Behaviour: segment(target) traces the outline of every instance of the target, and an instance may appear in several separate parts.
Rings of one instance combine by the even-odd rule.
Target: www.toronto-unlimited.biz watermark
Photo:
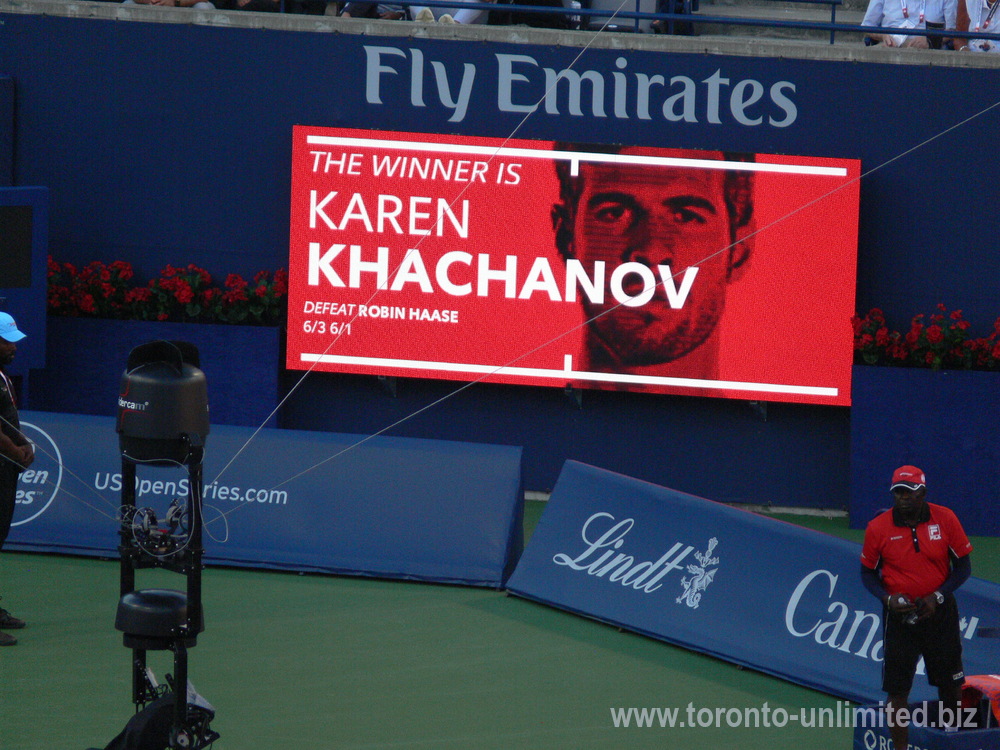
[[[807,728],[880,728],[896,726],[933,726],[953,728],[977,728],[977,709],[935,704],[931,702],[887,712],[883,701],[873,706],[857,707],[848,701],[838,701],[834,706],[786,708],[781,706],[771,706],[766,702],[758,706],[730,707],[699,707],[690,701],[686,706],[662,707],[610,707],[612,724],[616,728],[694,728],[698,729],[725,728],[737,729],[802,727]]]

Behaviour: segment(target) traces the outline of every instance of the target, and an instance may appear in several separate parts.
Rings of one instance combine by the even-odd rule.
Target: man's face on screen
[[[591,274],[595,261],[605,261],[607,285],[615,268],[628,261],[649,266],[657,282],[656,295],[641,307],[621,306],[606,286],[604,303],[583,302],[587,318],[602,315],[589,326],[612,356],[625,365],[643,365],[670,362],[694,350],[714,332],[724,306],[731,242],[730,219],[725,200],[725,172],[721,170],[658,166],[585,163],[579,167],[583,188],[573,216],[569,254],[579,259]],[[658,266],[669,266],[675,288],[681,289],[686,269],[697,266],[698,272],[681,309],[671,308]],[[632,298],[644,290],[642,278],[634,272],[625,276],[624,291]]]

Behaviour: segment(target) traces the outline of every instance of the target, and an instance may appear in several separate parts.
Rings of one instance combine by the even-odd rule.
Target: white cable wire
[[[118,506],[103,496],[92,486],[67,467],[58,457],[53,455],[36,443],[32,443],[34,450],[51,459],[66,473],[88,489],[100,500],[113,510]],[[47,477],[43,480],[43,484],[58,488],[68,496],[80,502],[106,518],[113,519],[114,517],[102,511]],[[0,415],[0,422],[18,431],[27,440],[26,436],[10,421]],[[0,454],[0,458],[19,467],[18,463],[6,455]]]
[[[619,304],[563,332],[528,351],[522,353],[505,363],[469,382],[465,383],[449,393],[374,433],[368,435],[311,466],[275,484],[271,489],[276,489],[308,473],[421,414],[494,375],[501,370],[550,345],[620,307],[623,303]],[[999,107],[1000,100],[915,145],[828,191],[822,195],[795,208],[764,226],[757,228],[740,241],[748,239],[781,223],[804,210],[834,195],[845,188],[855,184],[938,139]],[[691,265],[700,265],[730,250],[736,243],[731,243]],[[242,506],[236,506],[223,514],[229,515]],[[673,279],[677,277],[682,271],[673,272]],[[305,376],[297,382],[296,387],[302,382]],[[511,140],[509,136],[504,142]]]
[[[521,354],[474,380],[464,384],[447,394],[375,432],[366,436],[317,463],[277,483],[272,489],[280,487],[308,473],[446,401],[472,386],[481,382],[505,368],[567,336],[620,307],[619,304],[561,333],[549,340]],[[961,127],[985,115],[1000,106],[998,101],[973,114],[818,197],[793,209],[781,217],[747,235],[747,239],[775,226],[798,213],[921,149]],[[209,484],[217,482],[247,448],[265,426],[283,407],[320,362],[318,357],[229,460]],[[487,163],[492,162],[509,141],[513,139],[550,93],[555,81],[524,116],[489,158]],[[591,37],[569,64],[568,68],[572,69],[593,44],[599,34],[603,33],[629,0],[622,0],[616,10]],[[421,236],[415,247],[410,249],[387,278],[393,276],[405,262],[410,252],[417,252],[425,236]],[[227,516],[244,505],[239,505],[228,511],[222,511],[215,507],[202,505],[219,511],[220,518],[227,523],[225,542],[229,536]],[[693,265],[704,263],[733,248],[731,244],[716,251]],[[321,354],[326,354],[336,345],[343,333],[342,327]],[[448,205],[454,207],[471,185],[466,183]],[[83,480],[67,470],[69,474],[88,487],[104,502],[114,506]],[[369,304],[384,289],[384,285],[376,288],[368,299]],[[102,515],[109,517],[80,498],[76,498]],[[206,529],[210,522],[204,521]],[[674,272],[674,278],[681,272]],[[355,315],[349,323],[357,319]]]
[[[292,387],[223,467],[210,484],[218,481],[255,438],[264,427],[280,410],[317,366],[319,362],[341,338],[345,329],[342,326],[321,354],[299,378]],[[513,139],[532,115],[545,100],[558,83],[556,78],[534,105],[521,119],[511,132],[487,159],[488,166],[494,161],[509,141]],[[617,14],[629,0],[621,0],[619,6],[603,25],[580,50],[570,63],[567,69],[573,69],[584,53],[588,51],[600,33],[604,31]],[[418,252],[427,235],[422,235],[416,243],[416,247],[408,249],[400,261],[387,276],[385,284],[392,278],[405,263],[411,253]],[[465,183],[447,206],[451,210],[471,186],[471,183]],[[385,289],[384,284],[375,289],[366,301],[366,305]],[[358,312],[347,322],[348,326],[358,319]]]

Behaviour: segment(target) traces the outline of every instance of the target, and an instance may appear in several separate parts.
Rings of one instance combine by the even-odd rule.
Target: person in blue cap
[[[0,311],[0,550],[9,532],[14,512],[18,479],[20,473],[34,462],[34,448],[21,431],[13,385],[4,368],[12,362],[17,350],[16,343],[25,338],[25,334],[19,330],[13,317]],[[16,645],[17,639],[4,630],[25,628],[25,622],[11,615],[6,609],[0,608],[0,646]]]

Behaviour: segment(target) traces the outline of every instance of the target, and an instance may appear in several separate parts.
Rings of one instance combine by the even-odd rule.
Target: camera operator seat
[[[115,628],[123,633],[123,644],[129,648],[145,650],[174,650],[176,641],[181,641],[187,649],[196,645],[197,636],[204,628],[203,620],[199,617],[197,622],[188,624],[188,602],[186,593],[169,589],[146,589],[126,593],[119,601],[115,623]]]

